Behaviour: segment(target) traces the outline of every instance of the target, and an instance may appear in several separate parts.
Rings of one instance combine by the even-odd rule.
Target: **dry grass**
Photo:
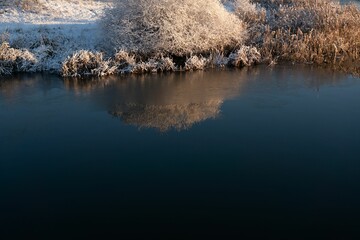
[[[61,75],[67,77],[96,76],[103,76],[115,74],[127,74],[132,73],[136,74],[149,73],[170,72],[175,71],[187,71],[202,70],[208,68],[223,67],[227,66],[232,67],[238,67],[251,66],[261,61],[261,56],[258,50],[254,47],[242,46],[239,50],[232,52],[229,56],[225,56],[221,53],[215,53],[207,56],[197,55],[192,55],[186,58],[183,66],[177,65],[172,58],[161,55],[148,58],[145,60],[135,54],[131,54],[123,50],[117,51],[114,57],[106,59],[104,59],[104,53],[87,51],[83,50],[76,52],[62,63],[62,68]]]
[[[96,76],[105,76],[115,74],[138,73],[144,73],[165,72],[178,70],[171,58],[162,56],[150,58],[146,61],[138,60],[135,59],[135,55],[132,55],[123,50],[118,51],[113,58],[104,59],[104,54],[100,52],[94,52],[83,50],[76,52],[65,60],[62,65],[61,74],[66,77]]]
[[[45,9],[43,3],[39,0],[14,0],[13,3],[14,5],[19,7],[23,10],[25,11],[36,12],[40,12]]]
[[[327,0],[254,0],[253,2],[257,4],[258,10],[255,12],[243,14],[238,10],[239,17],[249,24],[249,35],[248,44],[259,48],[264,62],[271,63],[279,61],[284,61],[298,63],[325,65],[340,69],[345,69],[355,74],[359,74],[360,36],[360,10],[354,5],[342,5],[338,2]]]
[[[234,52],[229,55],[229,61],[228,65],[232,66],[237,67],[251,66],[261,61],[261,55],[257,48],[253,47],[246,46],[242,46],[238,51]]]
[[[68,77],[90,76],[91,75],[103,76],[107,75],[114,74],[116,70],[116,68],[110,60],[104,60],[103,53],[97,52],[94,53],[89,51],[82,50],[75,53],[71,56],[67,58],[64,62],[62,66],[62,75]]]
[[[61,74],[65,76],[102,75],[133,73],[142,73],[187,70],[199,70],[212,67],[222,67],[226,66],[239,67],[249,66],[259,63],[274,64],[278,62],[305,63],[332,67],[360,75],[360,9],[354,5],[342,5],[338,2],[327,0],[202,0],[195,1],[191,0],[178,1],[171,0],[124,0],[115,2],[115,7],[107,12],[102,24],[111,44],[118,49],[123,49],[110,54],[111,58],[104,58],[104,54],[99,52],[77,51],[63,62]],[[9,74],[15,71],[25,71],[34,59],[28,51],[15,49],[24,47],[13,41],[11,47],[7,44],[1,45],[0,74]],[[22,9],[41,8],[41,0],[14,0]],[[50,54],[57,54],[57,46],[53,44],[45,44],[50,50],[42,51]],[[220,2],[232,3],[234,13],[227,11]],[[48,58],[34,52],[39,62],[46,63]]]
[[[32,54],[26,50],[22,50],[11,48],[9,44],[7,42],[3,42],[0,46],[0,75],[9,75],[15,72],[22,72],[28,70],[36,61],[36,59],[33,54]]]
[[[205,53],[215,50],[222,51],[235,48],[241,44],[245,37],[245,30],[241,20],[231,13],[226,10],[219,0],[184,0],[180,2],[175,0],[124,0],[116,2],[115,7],[107,12],[104,22],[105,31],[109,34],[109,37],[113,45],[131,52],[147,56],[153,56],[159,54],[182,56],[188,56],[194,54]]]

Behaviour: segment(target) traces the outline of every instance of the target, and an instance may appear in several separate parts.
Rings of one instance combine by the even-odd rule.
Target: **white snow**
[[[29,49],[37,58],[37,63],[32,70],[37,71],[59,71],[62,61],[75,51],[82,49],[93,50],[98,49],[102,42],[101,36],[102,36],[98,21],[104,13],[105,9],[111,7],[113,3],[102,0],[82,0],[78,1],[72,0],[39,0],[41,7],[38,11],[24,11],[12,4],[12,0],[5,0],[5,2],[0,2],[0,41],[5,40],[9,42],[12,47]]]
[[[25,11],[11,4],[11,0],[7,0],[1,10],[1,2],[0,5],[0,22],[8,26],[12,23],[27,23],[36,25],[61,24],[72,24],[76,23],[81,24],[85,24],[95,22],[102,16],[106,8],[111,7],[111,3],[107,1],[95,0],[84,0],[80,1],[70,0],[39,0],[40,4],[39,11]]]

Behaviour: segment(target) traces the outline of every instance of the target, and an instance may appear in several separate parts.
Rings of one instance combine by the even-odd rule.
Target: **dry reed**
[[[272,63],[283,61],[295,63],[300,63],[324,65],[339,69],[343,69],[354,74],[359,74],[360,34],[360,11],[358,7],[354,5],[342,5],[338,2],[327,0],[253,0],[253,3],[257,5],[257,11],[244,14],[238,11],[239,16],[249,25],[249,38],[247,44],[255,46],[260,50],[263,62]]]

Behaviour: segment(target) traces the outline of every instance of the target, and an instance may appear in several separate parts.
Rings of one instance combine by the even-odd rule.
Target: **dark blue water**
[[[286,66],[273,68],[259,67],[249,70],[231,70],[137,76],[114,77],[101,81],[64,80],[52,75],[23,75],[0,80],[0,239],[105,239],[201,239],[212,237],[219,239],[357,239],[360,235],[360,79],[327,70]]]

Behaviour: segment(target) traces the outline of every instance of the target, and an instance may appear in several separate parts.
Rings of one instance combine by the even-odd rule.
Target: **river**
[[[355,239],[350,237],[360,233],[360,78],[324,69],[301,66],[278,66],[273,68],[260,66],[249,69],[216,70],[135,76],[130,75],[90,81],[69,79],[47,74],[19,75],[0,80],[0,215],[3,239],[78,239],[92,237],[102,239],[111,234],[118,239],[135,239],[145,234],[176,239],[215,237],[222,239],[251,239],[275,236],[279,239],[305,239],[311,231],[312,237],[335,239]]]

